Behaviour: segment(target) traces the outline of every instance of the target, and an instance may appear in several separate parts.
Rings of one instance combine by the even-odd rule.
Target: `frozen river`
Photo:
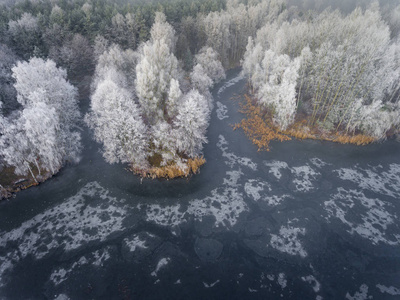
[[[207,162],[199,174],[189,179],[161,180],[140,179],[125,170],[123,165],[107,165],[86,130],[82,133],[85,147],[80,165],[66,167],[58,175],[39,186],[19,193],[16,198],[0,203],[0,299],[358,299],[400,299],[400,144],[394,141],[360,147],[316,141],[291,141],[283,143],[271,143],[271,152],[258,152],[241,130],[233,131],[231,125],[240,121],[242,115],[238,112],[238,100],[231,97],[244,91],[245,83],[236,70],[231,72],[226,80],[214,89],[215,105],[208,134],[209,140],[204,152]]]

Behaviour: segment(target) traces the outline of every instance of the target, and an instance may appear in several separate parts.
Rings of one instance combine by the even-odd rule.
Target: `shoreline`
[[[281,130],[272,124],[272,118],[267,111],[262,110],[260,106],[256,104],[254,98],[250,96],[246,93],[240,97],[239,102],[240,108],[239,112],[244,113],[244,118],[238,123],[234,125],[233,130],[242,129],[247,137],[258,147],[258,151],[269,151],[269,143],[273,140],[286,141],[295,138],[299,140],[309,139],[333,142],[343,144],[352,144],[358,146],[367,145],[378,141],[376,138],[358,133],[356,134],[348,134],[342,131],[332,132],[324,131],[316,126],[310,127],[307,124],[307,116],[301,118],[299,117],[287,130]],[[395,131],[392,135],[396,135]]]

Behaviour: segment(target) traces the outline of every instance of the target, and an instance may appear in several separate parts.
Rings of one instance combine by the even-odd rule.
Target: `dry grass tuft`
[[[198,157],[191,159],[187,159],[185,168],[182,168],[176,164],[173,164],[165,166],[152,167],[146,170],[132,169],[133,172],[143,177],[146,177],[154,179],[157,178],[163,178],[170,179],[182,177],[188,177],[189,175],[198,173],[200,168],[206,161],[203,157]]]
[[[234,130],[241,128],[251,141],[258,147],[258,151],[264,150],[269,151],[269,142],[272,140],[277,140],[282,141],[289,140],[291,138],[278,132],[278,130],[272,125],[272,121],[268,118],[263,118],[263,114],[260,107],[252,101],[252,99],[247,95],[245,95],[245,102],[241,104],[241,110],[239,110],[247,116],[239,123],[234,125]]]

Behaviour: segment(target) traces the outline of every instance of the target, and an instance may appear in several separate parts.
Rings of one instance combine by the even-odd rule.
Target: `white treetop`
[[[156,12],[155,16],[155,20],[152,27],[150,31],[151,36],[151,40],[152,42],[156,41],[160,41],[163,39],[169,48],[169,50],[173,53],[175,52],[175,48],[177,40],[174,28],[167,22],[166,21],[166,16],[161,12]]]
[[[203,143],[207,141],[205,135],[209,120],[211,95],[209,89],[213,84],[213,80],[206,74],[205,67],[216,82],[225,76],[223,69],[217,58],[217,54],[210,48],[205,48],[198,56],[198,63],[191,74],[192,85],[201,91],[191,90],[188,94],[184,95],[181,88],[182,76],[177,59],[173,53],[176,39],[174,30],[165,20],[165,16],[161,13],[157,13],[155,21],[151,31],[151,39],[147,42],[140,45],[137,52],[122,51],[118,46],[112,46],[99,57],[92,86],[91,111],[85,118],[87,123],[94,131],[95,139],[103,144],[103,154],[108,163],[119,162],[130,163],[136,168],[144,170],[149,167],[149,161],[161,157],[160,166],[174,164],[181,168],[187,168],[184,157],[194,157],[200,153]]]
[[[192,90],[184,96],[178,110],[178,114],[174,123],[176,127],[176,135],[180,137],[176,140],[178,150],[185,153],[190,157],[194,157],[202,151],[203,143],[207,143],[206,132],[209,122],[209,116],[210,112],[207,105],[207,99],[196,90]]]
[[[100,82],[91,98],[91,112],[86,117],[86,122],[94,131],[95,139],[99,142],[103,142],[103,155],[108,163],[113,163],[118,162],[127,163],[131,163],[135,166],[143,166],[146,162],[146,153],[148,146],[148,135],[147,128],[141,118],[141,112],[132,95],[129,91],[121,87],[110,78],[107,78]]]
[[[40,174],[40,169],[48,170],[53,174],[59,170],[66,161],[78,161],[80,150],[80,135],[75,128],[80,116],[77,105],[76,98],[77,93],[75,88],[66,81],[65,71],[56,67],[55,63],[49,60],[45,61],[38,58],[33,58],[28,62],[18,63],[13,69],[13,76],[16,80],[15,87],[17,91],[17,98],[23,108],[19,116],[10,122],[0,139],[0,154],[8,165],[14,166],[16,174],[26,174],[28,169],[32,175],[31,165],[36,165]]]
[[[171,84],[172,79],[178,78],[178,62],[175,56],[170,51],[168,46],[163,39],[146,43],[143,47],[139,62],[136,68],[136,91],[143,111],[149,123],[154,124],[165,118],[164,111],[168,102],[167,99]]]
[[[196,63],[201,65],[203,68],[208,77],[212,79],[213,83],[214,84],[218,82],[226,77],[224,68],[223,67],[221,63],[218,59],[218,53],[213,49],[210,47],[203,47],[195,57]]]

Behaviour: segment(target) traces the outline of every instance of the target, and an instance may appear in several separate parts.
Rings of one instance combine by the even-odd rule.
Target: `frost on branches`
[[[203,143],[207,143],[206,132],[209,122],[211,99],[209,88],[216,82],[225,77],[224,71],[215,51],[210,48],[203,49],[196,58],[197,62],[191,74],[191,87],[183,89],[185,77],[173,52],[176,44],[175,31],[165,20],[163,13],[157,13],[151,32],[151,39],[139,46],[136,53],[129,49],[123,51],[117,46],[108,47],[104,53],[99,56],[94,79],[92,84],[91,109],[85,118],[86,122],[94,131],[95,139],[103,144],[103,155],[109,163],[121,162],[130,164],[133,170],[144,175],[150,174],[154,168],[179,168],[179,176],[188,174],[189,160],[198,158],[201,154]]]
[[[245,58],[243,62],[243,72],[249,75],[253,89],[255,89],[259,104],[273,111],[273,121],[278,127],[284,130],[293,122],[297,107],[296,98],[296,88],[297,80],[299,76],[298,72],[300,67],[300,57],[292,60],[288,55],[282,54],[280,55],[271,50],[262,51],[262,47],[258,44],[254,47],[252,39],[250,37]]]
[[[30,173],[35,180],[33,169],[40,175],[42,171],[54,174],[68,161],[78,162],[81,147],[80,136],[76,126],[80,116],[77,104],[77,90],[66,81],[66,71],[57,68],[54,62],[50,60],[45,61],[39,58],[33,58],[28,62],[19,62],[12,70],[18,102],[22,105],[22,110],[14,114],[12,119],[2,118],[2,125],[0,141],[0,156],[7,165],[14,167],[16,175],[25,175]]]
[[[399,121],[400,63],[400,39],[392,39],[389,27],[382,19],[378,4],[374,3],[364,11],[358,7],[348,15],[344,16],[338,11],[327,10],[319,14],[312,13],[307,19],[298,17],[289,22],[278,19],[259,29],[254,40],[249,38],[242,64],[244,73],[248,76],[250,84],[261,105],[271,108],[275,123],[284,130],[294,119],[297,109],[301,109],[307,116],[309,126],[316,126],[329,132],[360,133],[379,139],[385,138],[388,131],[399,126]]]

